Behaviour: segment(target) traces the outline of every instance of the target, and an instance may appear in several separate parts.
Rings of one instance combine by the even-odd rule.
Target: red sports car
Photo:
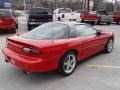
[[[15,17],[13,12],[9,10],[4,9],[0,9],[0,32],[7,31],[14,32],[15,33],[16,32],[16,28],[18,28],[18,21],[16,17]]]
[[[75,69],[78,62],[84,60],[84,59],[93,55],[99,52],[104,51],[107,53],[109,53],[112,51],[114,43],[114,35],[113,33],[104,31],[98,30],[85,24],[80,23],[76,22],[51,22],[42,25],[27,33],[23,35],[19,36],[8,37],[7,40],[7,47],[4,48],[3,51],[5,57],[5,61],[13,64],[20,68],[26,72],[45,72],[55,70],[59,70],[60,73],[64,75],[69,75],[73,73]]]

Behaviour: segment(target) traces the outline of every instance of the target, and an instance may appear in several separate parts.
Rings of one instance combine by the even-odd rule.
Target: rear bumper
[[[51,61],[53,62],[51,62],[47,60],[44,59],[44,60],[40,58],[36,58],[28,56],[22,55],[23,54],[19,54],[15,52],[14,52],[11,50],[7,48],[4,48],[3,51],[4,57],[5,55],[5,60],[6,60],[12,64],[24,70],[31,72],[44,72],[56,70],[57,68],[56,62]]]
[[[91,20],[84,20],[84,22],[97,22],[99,20],[93,20],[95,19]]]
[[[109,20],[103,19],[100,21],[104,23],[105,22],[112,22],[114,20]]]
[[[16,28],[16,24],[12,24],[8,25],[0,25],[0,30],[11,30]]]

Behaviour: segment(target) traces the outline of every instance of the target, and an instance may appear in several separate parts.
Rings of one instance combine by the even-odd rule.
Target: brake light
[[[27,47],[23,48],[23,52],[27,54],[40,54],[40,51],[36,49],[32,48],[25,48]]]

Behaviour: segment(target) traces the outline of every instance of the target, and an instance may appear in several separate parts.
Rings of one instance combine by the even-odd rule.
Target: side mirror
[[[103,34],[102,33],[101,30],[97,30],[96,34],[99,36]]]

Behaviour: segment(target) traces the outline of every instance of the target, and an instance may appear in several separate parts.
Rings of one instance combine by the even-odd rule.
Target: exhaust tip
[[[4,61],[7,63],[9,63],[9,61],[7,60]]]
[[[33,73],[25,70],[22,70],[24,74],[26,74],[27,75]]]

